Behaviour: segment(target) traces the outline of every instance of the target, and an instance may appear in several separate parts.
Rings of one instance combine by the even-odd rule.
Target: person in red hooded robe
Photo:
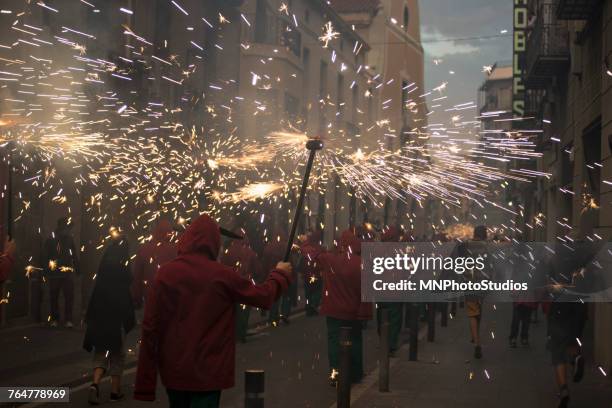
[[[257,285],[217,261],[220,248],[220,228],[212,218],[205,214],[194,220],[178,240],[178,257],[160,268],[149,291],[146,301],[134,395],[136,400],[153,401],[155,397],[158,372],[167,391],[171,408],[194,407],[219,407],[221,390],[234,387],[235,355],[235,304],[244,304],[267,309],[279,298],[291,282],[291,264],[279,263],[262,284]]]
[[[232,268],[242,277],[249,280],[253,280],[257,276],[261,275],[261,264],[256,254],[251,247],[245,233],[243,240],[233,240],[221,258],[221,262],[225,265]],[[246,342],[250,312],[250,307],[245,304],[239,304],[235,306],[237,310],[236,323],[236,336],[238,341],[242,343]],[[271,270],[277,264],[270,265]]]
[[[315,230],[301,237],[300,253],[302,254],[301,266],[304,282],[304,293],[306,300],[306,316],[314,316],[318,315],[318,309],[321,302],[322,287],[321,276],[321,267],[318,258],[325,250],[321,245],[321,231]]]
[[[351,338],[352,342],[351,353],[351,381],[355,383],[360,382],[363,376],[363,345],[362,334],[364,321],[372,319],[372,304],[361,302],[361,240],[351,229],[342,233],[340,241],[340,251],[321,253],[317,259],[321,265],[324,286],[320,314],[326,316],[328,347],[328,355],[331,374],[331,384],[335,385],[337,372],[339,365],[339,335],[341,327],[351,327]]]
[[[138,251],[134,260],[133,272],[134,278],[131,289],[133,299],[135,308],[139,309],[142,307],[146,294],[147,285],[152,282],[158,269],[164,264],[175,258],[177,253],[176,246],[171,240],[173,231],[171,223],[165,219],[161,219],[153,230],[152,240],[142,245]]]

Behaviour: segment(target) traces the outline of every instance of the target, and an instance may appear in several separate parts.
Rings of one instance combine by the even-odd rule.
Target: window
[[[402,112],[405,114],[408,110],[408,105],[409,93],[408,87],[409,89],[409,85],[408,81],[404,80],[402,82],[401,100],[402,108]]]
[[[170,37],[169,33],[171,21],[170,19],[171,13],[171,5],[169,2],[162,0],[157,0],[156,4],[155,19],[156,28],[155,33],[155,40],[156,48],[160,49],[165,49],[165,41]]]
[[[268,20],[267,17],[267,6],[265,0],[257,0],[256,4],[255,27],[255,42],[262,43],[266,43],[268,30],[267,29]]]
[[[583,131],[583,139],[584,161],[586,168],[586,182],[588,186],[588,191],[595,200],[599,202],[601,179],[601,118],[598,119]]]
[[[353,87],[352,92],[352,120],[354,125],[357,125],[359,121],[358,113],[359,103],[359,87],[356,83]]]
[[[286,117],[290,120],[292,124],[296,122],[298,113],[299,103],[300,105],[299,99],[287,92],[285,94],[285,111]]]
[[[342,74],[338,74],[337,81],[337,101],[336,105],[337,111],[339,114],[337,117],[338,121],[342,118],[345,106],[344,93],[344,78]]]
[[[323,61],[321,61],[320,66],[320,70],[319,77],[320,81],[319,86],[319,98],[321,99],[325,98],[327,89],[327,63]]]
[[[318,99],[323,101],[326,97],[327,89],[327,72],[328,66],[325,61],[320,61],[319,84],[319,95]],[[323,136],[325,131],[325,124],[326,120],[325,113],[325,103],[318,102],[319,110],[319,118],[318,129],[319,135]]]
[[[303,115],[302,130],[308,129],[307,128],[309,117],[309,102],[312,97],[312,94],[310,88],[310,80],[311,76],[310,69],[310,50],[305,47],[302,54],[303,75],[302,88],[302,117]]]
[[[298,30],[293,28],[291,24],[284,20],[281,20],[281,30],[280,45],[284,46],[294,54],[295,56],[300,57],[301,47],[301,35]]]
[[[409,19],[409,10],[407,6],[404,7],[403,18],[403,27],[405,31],[408,31]]]

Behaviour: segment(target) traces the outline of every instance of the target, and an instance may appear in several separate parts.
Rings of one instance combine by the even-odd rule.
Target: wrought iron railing
[[[537,17],[534,24],[528,32],[528,37],[526,55],[528,69],[530,74],[534,74],[533,69],[537,68],[537,64],[543,59],[564,61],[565,57],[569,58],[569,33],[566,23],[556,19],[554,4],[542,4],[539,9]]]

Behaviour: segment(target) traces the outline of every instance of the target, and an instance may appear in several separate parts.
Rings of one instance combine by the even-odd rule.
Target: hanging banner
[[[514,0],[513,25],[513,105],[513,114],[516,118],[524,116],[525,110],[525,86],[524,82],[525,70],[525,56],[527,36],[528,17],[527,0]]]

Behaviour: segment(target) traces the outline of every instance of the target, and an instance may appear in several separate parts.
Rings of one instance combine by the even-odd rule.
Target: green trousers
[[[250,307],[242,305],[237,305],[235,323],[236,336],[236,340],[242,342],[246,341],[246,337],[248,329],[249,320],[250,312]]]
[[[380,328],[382,321],[382,310],[389,310],[389,348],[392,352],[398,349],[399,337],[402,325],[402,320],[403,304],[392,302],[390,303],[378,303],[377,312],[377,331],[380,336]]]
[[[268,319],[269,323],[278,323],[281,317],[286,317],[288,318],[291,312],[292,303],[292,299],[289,295],[281,296],[281,299],[274,303],[269,312],[269,317]]]
[[[305,296],[307,301],[306,308],[306,314],[310,316],[318,314],[318,309],[321,302],[322,294],[322,279],[317,279],[314,283],[304,282],[304,288]]]
[[[363,340],[362,336],[363,322],[359,320],[344,320],[327,317],[328,356],[329,360],[330,372],[338,371],[340,362],[339,360],[340,344],[340,327],[351,327],[351,339],[352,343],[351,350],[351,382],[356,383],[360,382],[364,375],[363,362]]]
[[[167,389],[170,408],[218,408],[220,405],[220,399],[221,391],[191,392],[193,391],[180,391]]]

